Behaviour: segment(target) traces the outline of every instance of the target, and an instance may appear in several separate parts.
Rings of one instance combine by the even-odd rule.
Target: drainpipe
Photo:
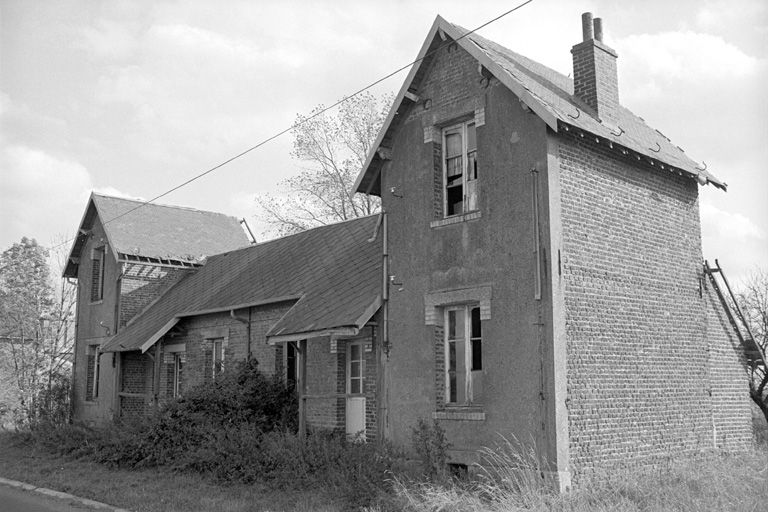
[[[383,274],[382,293],[382,338],[381,342],[383,354],[380,355],[380,371],[376,372],[381,376],[377,380],[377,403],[379,406],[379,426],[377,438],[382,445],[388,433],[388,385],[389,380],[387,374],[390,349],[389,330],[389,288],[390,284],[389,273],[388,234],[388,215],[382,207],[382,235],[383,239],[382,246],[383,250],[382,257]]]
[[[231,318],[242,323],[246,325],[246,361],[250,363],[251,355],[251,309],[249,306],[248,311],[248,318],[243,318],[235,315],[235,311],[233,308],[230,312]]]

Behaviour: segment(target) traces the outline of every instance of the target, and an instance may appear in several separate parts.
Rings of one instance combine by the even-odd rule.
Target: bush
[[[161,466],[180,471],[191,471],[208,475],[218,481],[248,483],[260,481],[279,487],[312,487],[342,499],[355,508],[374,503],[389,487],[388,481],[394,458],[390,448],[378,449],[371,444],[349,441],[344,434],[313,432],[303,442],[296,434],[298,408],[295,394],[280,381],[260,374],[255,363],[245,363],[218,376],[215,382],[187,391],[183,399],[168,404],[160,411],[147,417],[129,420],[98,430],[76,425],[65,425],[58,428],[48,425],[26,433],[33,441],[50,451],[77,458],[84,458],[114,467],[131,468]]]
[[[431,480],[438,481],[446,480],[447,475],[447,452],[450,447],[450,443],[446,440],[445,430],[438,424],[436,420],[431,424],[420,417],[416,426],[412,428],[412,446],[422,465],[425,477]]]

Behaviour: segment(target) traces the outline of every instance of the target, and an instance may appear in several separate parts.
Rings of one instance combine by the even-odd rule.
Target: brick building
[[[328,226],[209,257],[202,267],[179,280],[100,348],[102,352],[114,353],[121,364],[115,373],[116,395],[114,406],[117,417],[146,412],[168,399],[182,395],[185,387],[203,384],[216,378],[216,374],[232,363],[254,358],[263,373],[283,375],[286,380],[304,382],[305,418],[314,427],[357,433],[363,431],[368,439],[376,438],[376,414],[374,341],[381,300],[382,239],[376,215]],[[300,353],[306,353],[306,378],[299,377]]]
[[[388,325],[383,373],[387,399],[384,433],[396,443],[405,444],[418,418],[435,418],[446,429],[454,463],[473,464],[479,447],[493,445],[501,434],[533,443],[562,488],[615,464],[642,465],[667,457],[713,448],[741,449],[751,440],[750,413],[743,351],[703,273],[698,187],[708,184],[724,189],[726,185],[700,167],[666,138],[620,104],[615,52],[602,41],[602,21],[586,13],[582,20],[583,40],[572,48],[574,80],[438,17],[431,29],[356,184],[356,191],[380,196],[387,218],[388,272],[398,284],[386,301]]]
[[[117,412],[115,378],[122,359],[102,351],[104,343],[123,328],[166,289],[200,265],[206,256],[246,246],[249,242],[237,220],[221,214],[185,208],[151,204],[94,193],[90,197],[64,271],[64,277],[77,279],[76,337],[72,399],[74,418],[88,422],[100,422],[114,418]],[[143,376],[135,373],[137,362],[131,355],[126,362],[128,374],[134,374],[127,393],[143,388]]]
[[[744,351],[703,271],[698,186],[726,187],[662,135],[620,104],[615,52],[603,42],[601,20],[583,16],[584,40],[572,47],[574,80],[438,17],[432,27],[355,184],[355,191],[381,196],[384,214],[316,229],[212,257],[183,276],[100,347],[115,356],[113,411],[130,415],[181,393],[184,387],[210,379],[230,361],[255,356],[263,370],[298,379],[308,425],[356,433],[406,446],[418,418],[435,418],[447,431],[452,464],[474,464],[480,447],[493,445],[500,434],[531,442],[562,489],[612,465],[647,465],[664,458],[715,448],[741,449],[752,439]],[[79,272],[82,289],[89,288],[90,270]]]

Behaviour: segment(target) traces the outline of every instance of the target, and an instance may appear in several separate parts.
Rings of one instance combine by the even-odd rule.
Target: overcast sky
[[[58,237],[74,235],[91,190],[149,199],[285,128],[318,104],[330,104],[414,59],[437,13],[470,30],[519,3],[515,1],[225,1],[55,1],[0,0],[0,251],[27,235],[47,245]],[[604,19],[607,44],[618,50],[620,101],[730,185],[727,194],[709,185],[701,189],[704,256],[721,262],[734,281],[758,266],[768,267],[768,66],[768,3],[763,0],[536,1],[481,30],[480,34],[566,74],[572,73],[570,48],[581,40],[580,13],[590,11]],[[258,232],[253,195],[274,190],[276,183],[298,170],[299,163],[289,157],[291,137],[285,136],[160,201],[246,217]],[[374,89],[376,94],[399,90],[405,71]]]

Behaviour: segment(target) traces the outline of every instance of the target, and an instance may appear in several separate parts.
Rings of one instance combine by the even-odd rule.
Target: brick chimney
[[[573,58],[574,95],[592,108],[601,121],[614,125],[618,123],[618,112],[619,102],[617,68],[617,53],[602,42],[603,34],[602,20],[598,17],[593,20],[592,13],[587,12],[582,15],[582,21],[583,41],[573,47],[571,51]]]

